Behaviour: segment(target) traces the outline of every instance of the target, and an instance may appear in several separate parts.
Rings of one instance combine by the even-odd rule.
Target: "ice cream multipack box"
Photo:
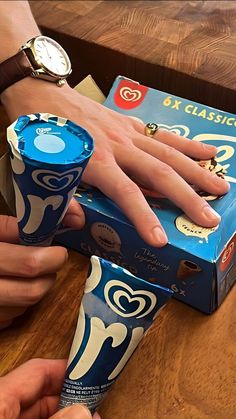
[[[115,81],[104,105],[126,115],[142,119],[143,123],[155,122],[163,129],[173,131],[194,141],[200,141],[217,146],[217,154],[214,159],[200,163],[206,169],[223,177],[230,183],[231,189],[226,195],[220,197],[201,193],[222,218],[220,225],[216,228],[203,228],[195,224],[167,199],[149,199],[149,204],[160,220],[168,236],[169,244],[162,248],[155,248],[148,245],[140,238],[134,227],[117,206],[97,189],[80,185],[75,194],[76,199],[82,206],[86,216],[86,224],[83,230],[79,231],[63,229],[59,230],[56,237],[57,241],[88,256],[95,255],[111,261],[129,270],[135,275],[172,289],[176,298],[206,313],[212,313],[222,302],[235,281],[236,273],[236,216],[236,159],[235,155],[236,135],[236,116],[168,93],[144,86],[127,78],[119,76]]]

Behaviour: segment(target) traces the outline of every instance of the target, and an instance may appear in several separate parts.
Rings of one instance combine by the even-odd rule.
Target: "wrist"
[[[11,121],[17,119],[20,115],[41,112],[47,112],[47,103],[53,101],[53,97],[62,94],[64,94],[71,89],[67,83],[61,87],[57,87],[56,83],[40,79],[37,79],[29,76],[13,84],[5,90],[2,93],[0,97],[1,102],[5,109]]]

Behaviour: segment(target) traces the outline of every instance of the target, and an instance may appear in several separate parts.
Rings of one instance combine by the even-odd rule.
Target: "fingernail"
[[[96,412],[95,413],[93,416],[93,419],[101,419],[100,415]]]
[[[212,176],[212,181],[216,184],[214,185],[221,186],[221,188],[223,184],[229,185],[228,186],[230,189],[230,185],[226,180],[215,174],[213,175]]]
[[[212,145],[202,143],[203,148],[209,151],[216,152],[216,147]]]
[[[62,419],[77,419],[83,417],[83,419],[90,419],[91,417],[91,415],[88,409],[83,405],[78,405],[74,404],[76,405],[71,406],[60,411],[61,416],[59,417]]]
[[[154,239],[157,245],[162,246],[166,245],[168,243],[168,239],[164,231],[161,226],[157,226],[153,228],[152,233]]]
[[[204,207],[202,211],[205,216],[206,217],[208,221],[213,222],[220,222],[221,218],[220,215],[210,206],[208,205]]]

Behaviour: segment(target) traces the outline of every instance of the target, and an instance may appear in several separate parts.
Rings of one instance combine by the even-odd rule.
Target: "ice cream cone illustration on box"
[[[195,263],[191,261],[187,260],[181,260],[178,269],[177,274],[177,278],[184,282],[185,283],[188,278],[194,276],[198,273],[202,271],[202,269]]]

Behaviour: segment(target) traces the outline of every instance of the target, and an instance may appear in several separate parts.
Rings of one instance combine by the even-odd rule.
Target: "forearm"
[[[1,41],[0,58],[0,62],[1,62],[13,55],[17,53],[21,45],[25,43],[29,39],[41,33],[33,17],[31,12],[30,7],[27,1],[0,1],[0,37]]]
[[[30,39],[40,34],[40,31],[33,17],[28,1],[0,1],[0,37],[1,41],[0,58],[0,63],[17,53],[22,45],[26,43]],[[4,90],[0,97],[1,102],[5,108],[10,118],[17,116],[23,112],[23,110],[27,111],[28,107],[32,108],[32,103],[35,104],[35,112],[46,110],[37,108],[36,99],[40,92],[44,98],[53,95],[58,88],[55,83],[50,83],[41,79],[36,79],[29,76],[25,78],[11,85],[11,86]],[[62,90],[64,90],[69,86],[65,85]]]

